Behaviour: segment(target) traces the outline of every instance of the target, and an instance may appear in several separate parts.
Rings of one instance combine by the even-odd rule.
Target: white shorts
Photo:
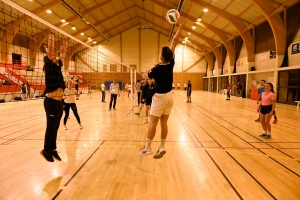
[[[157,116],[157,117],[161,117],[161,115],[170,115],[172,107],[173,107],[173,97],[172,92],[169,92],[165,94],[157,94],[157,93],[153,95],[151,107],[150,111],[150,115]]]

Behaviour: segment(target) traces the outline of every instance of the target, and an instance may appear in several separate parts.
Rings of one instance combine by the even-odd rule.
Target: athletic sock
[[[160,144],[159,149],[162,148],[164,148],[166,139],[161,139],[161,140]]]
[[[145,149],[147,149],[147,150],[151,148],[152,139],[147,138],[146,141]]]

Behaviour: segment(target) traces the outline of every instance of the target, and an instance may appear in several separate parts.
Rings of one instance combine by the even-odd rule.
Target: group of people
[[[146,118],[145,123],[150,122],[147,134],[145,145],[138,156],[146,156],[152,154],[151,144],[156,134],[156,128],[159,121],[161,126],[161,137],[160,144],[153,158],[156,159],[162,158],[166,154],[165,145],[168,132],[168,127],[167,123],[173,106],[173,97],[172,93],[173,85],[173,69],[175,64],[174,51],[179,40],[181,31],[183,26],[186,22],[186,19],[182,25],[181,23],[171,43],[170,47],[163,47],[160,56],[160,63],[146,71],[142,76],[143,79],[141,83],[138,81],[136,90],[138,95],[138,103],[146,105]],[[44,67],[46,86],[44,104],[47,120],[47,125],[45,135],[44,148],[40,153],[48,162],[54,162],[54,159],[61,161],[56,149],[56,143],[57,133],[63,112],[63,99],[65,100],[64,105],[66,114],[64,120],[65,129],[69,113],[71,107],[79,124],[80,128],[82,128],[74,99],[80,95],[77,91],[72,89],[72,83],[68,83],[67,90],[62,74],[61,69],[66,52],[66,46],[67,38],[64,36],[59,59],[55,58],[54,41],[55,32],[51,28],[48,43],[48,54],[44,59]],[[260,114],[260,119],[264,132],[261,136],[267,139],[271,137],[271,131],[270,120],[275,110],[275,96],[272,83],[266,83],[264,92],[261,90],[259,106],[257,110]],[[116,104],[117,96],[120,96],[120,86],[115,79],[110,85],[109,90],[111,94],[111,98],[109,106],[109,110],[116,109]],[[190,80],[187,86],[187,102],[191,102],[191,96],[192,88]],[[105,93],[105,86],[103,82],[101,86],[101,91]],[[141,105],[137,114],[138,116],[142,109]],[[105,103],[105,96],[101,99]],[[131,90],[133,85],[130,82]],[[229,87],[228,92],[231,92]]]
[[[61,161],[60,155],[59,157],[56,144],[57,134],[58,130],[63,113],[63,107],[64,105],[66,114],[64,120],[65,129],[70,108],[72,109],[81,128],[82,128],[76,106],[75,102],[75,98],[81,95],[75,90],[79,88],[73,89],[70,81],[67,90],[62,73],[63,61],[66,55],[67,37],[64,35],[59,58],[56,58],[55,53],[55,29],[50,29],[50,33],[48,39],[48,54],[44,58],[44,65],[43,70],[45,74],[45,82],[46,86],[44,104],[47,121],[44,144],[44,148],[40,153],[47,161],[54,162],[54,159]],[[173,69],[175,64],[174,55],[175,48],[178,42],[183,25],[180,25],[171,43],[170,47],[163,47],[160,57],[160,63],[143,74],[142,79],[148,79],[147,84],[142,84],[137,92],[140,96],[140,102],[145,102],[146,106],[151,107],[150,112],[150,125],[148,131],[145,146],[138,156],[144,156],[152,154],[151,143],[156,133],[156,127],[159,121],[161,121],[161,143],[153,158],[158,159],[162,157],[166,152],[164,147],[168,132],[168,127],[167,123],[173,104],[173,97],[171,93],[172,89],[173,75]],[[109,107],[109,110],[115,109],[117,96],[120,95],[120,85],[114,80],[109,89],[111,94],[111,99]],[[155,87],[150,80],[155,80]],[[101,87],[101,90],[105,92],[105,87]],[[185,20],[183,24],[185,24],[187,20]],[[102,97],[102,101],[106,101]],[[63,104],[63,98],[65,101]]]
[[[254,121],[259,122],[261,122],[262,127],[264,132],[258,136],[265,137],[263,138],[267,139],[271,138],[271,127],[270,122],[273,115],[274,115],[274,119],[273,123],[276,124],[277,122],[277,118],[275,110],[276,102],[276,96],[274,92],[274,88],[272,83],[266,83],[266,81],[261,79],[260,83],[261,87],[258,90],[258,97],[257,104],[259,104],[259,107],[257,108],[257,112],[259,112],[259,117]],[[227,85],[227,99],[225,100],[230,100],[230,98],[231,88],[229,82]],[[239,85],[239,81],[238,84],[236,85]]]
[[[21,98],[24,99],[32,97],[30,95],[30,85],[27,81],[27,83],[22,83],[21,86]]]
[[[177,89],[180,90],[181,85],[179,81],[177,84]],[[188,84],[184,83],[184,90],[186,91],[187,90]],[[172,88],[174,91],[175,87],[174,83],[172,83],[172,84]]]

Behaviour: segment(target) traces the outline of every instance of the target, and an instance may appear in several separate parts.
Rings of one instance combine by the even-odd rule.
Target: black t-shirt
[[[190,92],[192,91],[192,87],[191,83],[188,83],[187,91]]]
[[[45,93],[52,92],[58,89],[59,88],[65,89],[66,88],[64,80],[62,73],[61,68],[63,65],[62,61],[60,59],[58,60],[59,66],[53,63],[54,62],[47,57],[49,56],[45,56],[44,59],[44,64],[45,80],[46,88]]]
[[[172,90],[173,76],[173,69],[175,64],[174,57],[173,55],[173,59],[167,64],[159,64],[153,68],[148,72],[148,77],[150,78],[154,78],[156,83],[156,88],[155,92],[157,93],[161,93],[162,94],[170,92]]]
[[[142,99],[152,99],[153,96],[155,92],[155,89],[156,85],[152,83],[153,84],[149,85],[148,82],[144,87],[142,91]]]
[[[143,91],[145,85],[142,85],[141,83],[140,90]]]

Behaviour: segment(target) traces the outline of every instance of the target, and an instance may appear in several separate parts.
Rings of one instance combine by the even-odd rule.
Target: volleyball
[[[178,20],[180,16],[180,14],[176,9],[172,9],[168,11],[166,16],[166,20],[171,24],[173,24],[177,23]]]

